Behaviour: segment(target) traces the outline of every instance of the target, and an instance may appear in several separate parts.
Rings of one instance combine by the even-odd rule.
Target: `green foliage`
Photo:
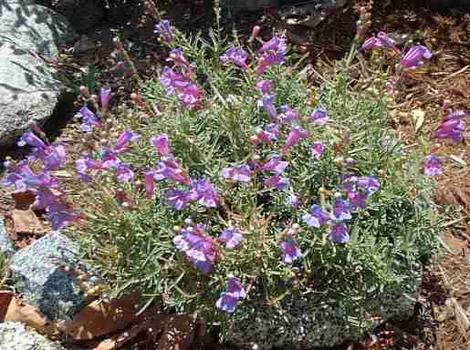
[[[414,289],[414,275],[436,249],[438,224],[430,197],[430,184],[420,172],[419,154],[410,153],[401,143],[396,133],[389,128],[385,93],[374,96],[355,88],[355,82],[341,62],[337,63],[336,72],[313,92],[295,69],[288,65],[271,68],[264,78],[272,80],[276,98],[275,105],[288,104],[302,116],[301,125],[310,132],[309,138],[293,148],[286,157],[289,162],[288,175],[292,183],[287,191],[265,190],[258,178],[247,184],[232,184],[222,180],[218,175],[224,167],[249,162],[254,155],[250,137],[268,122],[265,112],[256,105],[260,95],[254,87],[258,77],[250,70],[245,73],[233,67],[220,65],[218,57],[227,47],[214,34],[209,42],[198,37],[188,40],[181,38],[179,44],[196,69],[198,84],[204,88],[204,107],[197,110],[186,110],[175,98],[166,96],[158,80],[149,80],[144,88],[144,96],[162,111],[162,116],[154,119],[141,118],[137,111],[128,111],[120,117],[121,124],[143,136],[124,157],[138,175],[159,160],[149,141],[151,136],[166,133],[170,136],[173,153],[192,178],[205,177],[217,186],[223,200],[220,209],[205,209],[193,203],[180,213],[163,203],[163,192],[172,185],[164,182],[158,184],[155,198],[150,200],[132,186],[117,184],[106,176],[97,178],[83,190],[81,195],[89,223],[79,235],[86,256],[93,260],[119,293],[141,291],[145,296],[158,298],[167,307],[203,314],[209,321],[222,320],[226,317],[213,307],[230,274],[238,276],[248,290],[272,303],[280,302],[286,295],[310,289],[330,295],[351,308],[351,317],[361,317],[360,309],[367,308],[369,298],[386,291],[400,294]],[[376,176],[380,181],[382,189],[368,200],[366,209],[353,214],[353,218],[348,224],[352,240],[346,245],[336,245],[329,242],[327,229],[309,229],[300,218],[316,202],[327,209],[340,186],[341,178],[345,173],[361,176]],[[228,226],[238,227],[244,234],[244,240],[238,249],[223,251],[214,274],[205,276],[191,266],[172,243],[176,226],[181,226],[187,217],[198,223],[207,224],[209,234],[215,238]],[[301,228],[296,237],[303,254],[300,264],[286,265],[280,259],[279,241],[283,232],[294,224],[299,224]],[[307,119],[315,104],[325,108],[331,117],[326,127],[315,126]],[[256,155],[262,159],[279,150],[288,130],[283,128],[281,141],[262,147]],[[328,149],[319,161],[311,156],[308,145],[313,141],[323,141]],[[122,208],[113,197],[119,187],[131,198],[131,209]],[[299,209],[294,209],[285,203],[290,193],[298,194],[302,204]],[[340,159],[354,158],[355,166],[346,170]],[[382,91],[383,81],[377,81],[377,90]],[[243,303],[250,304],[251,293]]]

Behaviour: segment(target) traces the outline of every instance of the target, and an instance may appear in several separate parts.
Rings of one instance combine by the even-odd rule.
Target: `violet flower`
[[[216,307],[221,310],[227,313],[233,313],[235,310],[240,299],[244,299],[246,297],[246,293],[238,278],[233,277],[229,277],[227,284],[227,288],[226,286],[227,291],[222,293],[216,302]]]
[[[293,109],[289,106],[287,105],[284,105],[280,106],[281,113],[278,115],[278,119],[283,123],[288,123],[293,121],[297,121],[299,118],[299,114]]]
[[[91,180],[89,173],[93,171],[94,170],[102,170],[102,164],[100,161],[92,159],[90,155],[86,155],[81,158],[77,159],[75,162],[75,168],[78,175],[81,181],[87,182]]]
[[[181,74],[175,71],[171,68],[166,66],[163,70],[161,75],[159,79],[160,82],[164,88],[166,93],[168,96],[174,94],[177,89],[177,86],[184,85],[188,83],[187,78],[186,78]]]
[[[313,123],[317,125],[322,126],[326,124],[328,122],[329,118],[326,110],[322,109],[316,109],[311,113],[310,118]]]
[[[183,169],[180,166],[176,160],[172,158],[167,158],[165,157],[157,163],[157,167],[154,173],[154,179],[157,181],[166,180],[170,180],[174,181],[183,185],[190,185],[190,180]]]
[[[264,185],[269,188],[275,188],[279,190],[283,190],[289,186],[290,181],[288,178],[282,177],[278,175],[274,175],[264,181]]]
[[[313,157],[318,160],[321,158],[324,153],[326,148],[324,144],[320,142],[313,142],[310,147],[310,150]]]
[[[60,204],[62,197],[60,193],[53,191],[49,188],[45,187],[40,187],[37,191],[33,205],[34,208],[38,210],[43,210],[55,204]]]
[[[422,45],[418,45],[411,47],[405,55],[400,62],[401,66],[406,69],[414,69],[420,67],[425,64],[425,60],[431,59],[433,55],[429,49]]]
[[[367,193],[362,191],[351,191],[346,193],[348,200],[351,210],[365,209],[366,205],[366,201],[368,197]]]
[[[116,171],[116,178],[118,182],[131,182],[134,178],[134,173],[128,164],[121,163],[117,166]]]
[[[463,140],[463,133],[465,130],[465,121],[459,118],[454,119],[448,119],[442,122],[438,127],[434,133],[433,137],[440,139],[447,139],[452,140],[456,142],[459,142]]]
[[[154,32],[155,34],[159,34],[164,41],[168,43],[172,42],[174,39],[174,35],[169,21],[167,20],[161,20],[160,22],[155,25]]]
[[[43,141],[35,134],[31,131],[26,131],[20,138],[20,139],[17,144],[21,147],[28,145],[32,147],[39,148],[43,148],[47,147],[46,143]]]
[[[287,237],[283,239],[283,240],[280,244],[281,254],[282,260],[285,264],[289,264],[300,258],[301,258],[302,254],[295,239],[291,237]]]
[[[166,61],[170,61],[174,62],[175,66],[180,67],[183,73],[184,73],[188,75],[192,73],[192,68],[190,64],[186,58],[185,58],[183,50],[180,48],[175,48],[170,51],[168,60]]]
[[[243,236],[237,229],[233,228],[226,228],[219,236],[219,241],[225,243],[225,247],[228,249],[233,249],[237,247],[241,242],[243,240]]]
[[[282,152],[283,154],[287,153],[288,150],[302,140],[308,138],[308,131],[300,127],[297,126],[292,128],[288,135],[285,143],[283,147],[282,148]]]
[[[300,206],[301,202],[299,197],[297,195],[293,194],[290,194],[286,199],[285,203],[289,206],[295,209],[296,209]]]
[[[154,170],[148,170],[144,172],[144,181],[145,193],[147,198],[152,198],[154,193],[154,178],[155,174]]]
[[[306,214],[304,214],[302,218],[305,223],[310,227],[319,228],[323,225],[329,222],[331,218],[331,215],[319,206],[315,204],[310,207],[310,213]]]
[[[230,47],[224,54],[220,56],[220,61],[224,64],[226,64],[230,62],[234,64],[238,67],[242,69],[246,69],[247,65],[246,61],[248,58],[248,53],[243,49],[239,47]]]
[[[259,56],[258,65],[256,70],[258,74],[265,73],[266,69],[273,65],[278,64],[284,63],[287,50],[286,40],[278,37],[279,36],[275,36],[267,42],[263,44],[259,51]]]
[[[180,211],[186,208],[187,206],[192,200],[189,193],[188,192],[172,188],[168,189],[165,193],[165,199],[167,204],[175,208],[175,209]]]
[[[332,242],[337,243],[343,244],[348,243],[350,238],[349,236],[348,229],[346,224],[341,222],[339,223],[333,223],[331,226],[330,235],[329,233],[329,238]]]
[[[277,175],[279,175],[285,171],[289,164],[287,161],[282,161],[282,158],[278,155],[272,155],[267,162],[262,165],[260,169],[260,171],[267,172],[272,172]]]
[[[202,233],[195,234],[191,232],[195,231],[193,227],[189,227],[182,230],[180,235],[178,235],[173,238],[173,242],[178,250],[185,254],[187,259],[198,269],[205,274],[213,273],[214,269],[214,264],[217,257],[217,249],[212,239]]]
[[[229,277],[227,283],[227,293],[238,299],[243,299],[246,297],[246,293],[244,288],[239,279],[235,277]]]
[[[231,180],[237,182],[251,182],[252,172],[249,166],[247,165],[236,165],[238,166],[229,167],[222,169],[221,173],[221,177],[225,179]]]
[[[274,96],[272,95],[266,95],[262,97],[261,102],[262,106],[265,110],[268,115],[272,121],[276,120],[277,118],[277,113],[276,108],[274,105]]]
[[[278,139],[280,135],[279,127],[276,123],[271,123],[266,126],[265,130],[261,129],[257,132],[256,136],[257,136],[259,140],[265,143],[269,143]]]
[[[61,229],[70,224],[76,221],[80,218],[79,214],[72,212],[68,206],[63,204],[52,204],[48,206],[46,211],[53,230],[57,230]]]
[[[395,51],[399,51],[397,47],[396,46],[396,42],[389,35],[384,32],[379,32],[377,35],[370,38],[365,41],[361,47],[362,50],[372,50],[382,48],[389,48]]]
[[[269,80],[260,80],[260,81],[256,83],[256,89],[263,95],[267,95],[271,94],[272,86],[272,82]]]
[[[210,208],[214,208],[218,206],[220,201],[220,198],[214,186],[209,182],[205,180],[201,179],[199,180],[195,180],[191,182],[190,191],[191,195],[197,202],[203,206]]]
[[[202,102],[203,95],[201,91],[198,86],[192,83],[188,83],[183,87],[181,87],[177,96],[179,100],[183,105],[189,109],[194,109],[200,106]]]
[[[109,104],[110,101],[112,96],[111,95],[111,88],[107,87],[101,87],[100,92],[100,100],[101,108],[103,112],[107,111]]]
[[[95,113],[92,112],[88,107],[84,106],[78,111],[77,117],[78,116],[81,120],[82,124],[81,122],[80,128],[82,132],[88,133],[92,132],[95,127],[100,127],[101,124],[98,118]]]
[[[151,138],[151,142],[155,149],[158,155],[161,157],[169,156],[171,153],[169,142],[169,139],[167,134],[160,134],[162,135],[155,136]]]
[[[357,187],[362,189],[368,194],[366,195],[371,195],[377,192],[380,188],[380,183],[377,178],[376,178],[372,176],[368,176],[366,177],[361,177],[357,178],[356,183]]]
[[[427,176],[437,176],[442,175],[443,171],[442,166],[442,160],[438,157],[433,154],[429,154],[431,155],[426,156],[424,160],[423,168],[424,170],[424,174]]]
[[[348,220],[352,218],[351,211],[351,207],[348,201],[341,199],[337,199],[334,201],[333,208],[333,216],[336,220],[341,221]]]
[[[130,142],[134,142],[140,138],[140,135],[137,134],[130,130],[126,130],[121,133],[118,138],[116,142],[116,143],[112,149],[112,151],[119,154],[124,152],[127,151]]]

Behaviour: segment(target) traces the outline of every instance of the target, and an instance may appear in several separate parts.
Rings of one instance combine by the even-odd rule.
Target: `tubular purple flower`
[[[276,64],[280,64],[284,63],[287,50],[286,40],[275,36],[267,42],[260,48],[259,52],[259,56],[258,65],[256,70],[258,74],[264,73],[268,67]]]
[[[237,182],[251,182],[252,172],[249,166],[247,165],[236,165],[238,166],[229,167],[222,169],[221,173],[221,177],[225,179],[231,180]]]
[[[429,49],[422,45],[417,45],[412,47],[411,47],[405,55],[400,62],[401,66],[406,69],[415,69],[424,65],[425,61],[431,59],[433,55]]]
[[[262,102],[262,106],[265,110],[268,115],[272,121],[276,120],[277,118],[277,113],[276,108],[274,105],[274,96],[272,95],[266,95],[262,97],[261,102]]]
[[[283,240],[280,244],[281,253],[282,261],[286,264],[290,264],[296,260],[300,258],[301,258],[302,254],[295,239],[291,237],[287,237],[283,239]]]
[[[128,164],[121,163],[117,166],[116,171],[116,177],[117,181],[122,182],[131,182],[134,178],[134,173]]]
[[[220,61],[224,64],[226,64],[230,62],[242,69],[246,69],[247,65],[246,61],[248,58],[248,53],[243,49],[239,47],[230,47],[224,54],[220,56]]]
[[[297,209],[301,204],[300,198],[296,195],[294,194],[292,194],[288,196],[285,202],[286,202],[287,205],[295,209]]]
[[[145,193],[147,198],[152,198],[154,193],[154,181],[155,171],[153,170],[148,170],[144,172],[144,181]]]
[[[105,149],[106,150],[102,150],[100,155],[101,159],[101,168],[104,169],[108,170],[116,168],[121,162],[117,155],[113,150],[109,150]]]
[[[281,112],[278,116],[279,121],[282,123],[288,123],[293,121],[297,121],[299,118],[299,114],[293,109],[290,106],[286,105],[281,105],[280,108]]]
[[[465,130],[465,121],[459,118],[454,119],[448,119],[442,122],[438,127],[434,133],[433,137],[440,139],[448,139],[457,142],[463,141],[463,133]]]
[[[308,138],[308,132],[304,129],[300,127],[297,126],[292,128],[288,135],[285,143],[283,147],[282,148],[282,154],[286,154],[290,148],[294,146],[299,142],[304,139]]]
[[[75,168],[78,175],[81,180],[87,182],[91,180],[91,177],[87,174],[91,171],[96,170],[102,170],[102,164],[100,161],[92,159],[90,155],[86,155],[81,158],[75,161]]]
[[[260,81],[256,83],[256,89],[263,95],[267,95],[271,94],[272,86],[272,82],[269,80],[260,80]]]
[[[235,277],[229,277],[227,283],[227,293],[238,299],[243,299],[246,297],[246,293],[244,288],[239,279]]]
[[[21,137],[17,144],[21,147],[28,145],[32,147],[40,148],[44,148],[48,146],[37,136],[31,131],[26,131]]]
[[[343,244],[348,243],[350,238],[349,235],[347,225],[344,223],[333,223],[331,226],[330,235],[329,233],[329,238],[332,242],[337,243]]]
[[[308,214],[304,214],[302,218],[305,223],[310,227],[319,228],[323,225],[327,223],[331,220],[331,215],[319,206],[315,204],[310,207],[310,213]]]
[[[80,126],[81,131],[82,131],[87,133],[92,132],[95,127],[100,127],[101,124],[98,118],[88,107],[84,106],[78,111],[77,115],[81,120],[82,122]]]
[[[169,21],[167,20],[162,20],[156,24],[154,30],[154,34],[159,34],[164,41],[168,43],[172,42],[174,39],[174,35]]]
[[[178,82],[179,85],[188,83],[187,79],[182,75],[181,74],[176,72],[171,68],[167,66],[163,68],[162,74],[159,79],[160,82],[164,88],[167,95],[171,95],[174,94],[177,88],[176,86]]]
[[[351,213],[351,207],[348,201],[341,199],[337,199],[334,201],[333,208],[333,216],[336,220],[340,221],[349,220],[352,218]]]
[[[166,190],[165,195],[165,199],[167,204],[175,208],[175,209],[180,211],[186,208],[187,206],[192,200],[189,193],[185,191],[180,190],[173,188]]]
[[[158,181],[165,180],[170,180],[174,181],[183,185],[190,185],[190,180],[183,169],[180,166],[176,160],[172,158],[165,158],[161,160],[157,163],[157,168],[154,173],[154,179]]]
[[[272,172],[277,175],[279,175],[285,171],[289,164],[287,161],[282,161],[282,158],[278,155],[277,154],[271,156],[268,161],[261,166],[260,171],[268,172]]]
[[[162,135],[155,136],[151,138],[151,142],[155,149],[158,155],[161,157],[169,156],[171,153],[169,142],[169,139],[167,134],[160,134]]]
[[[313,123],[317,125],[322,126],[326,124],[328,122],[329,118],[326,110],[322,109],[316,109],[311,113],[310,118]]]
[[[228,249],[233,249],[237,247],[241,242],[243,240],[243,236],[237,229],[233,228],[226,228],[219,236],[219,241],[225,243],[225,247]]]
[[[423,168],[425,176],[437,176],[442,175],[443,171],[442,166],[442,160],[438,157],[433,154],[429,154],[431,155],[426,156],[424,160]]]
[[[63,204],[52,204],[48,206],[46,211],[53,230],[58,230],[63,228],[76,221],[80,218],[79,214],[72,212],[68,206]]]
[[[187,83],[184,87],[180,89],[178,94],[178,98],[182,104],[186,107],[190,109],[193,109],[201,106],[202,100],[202,92],[199,88],[199,87],[192,83]]]
[[[315,142],[311,144],[310,149],[312,155],[315,159],[319,160],[322,156],[324,153],[326,148],[324,144],[320,142]]]
[[[113,148],[112,151],[116,153],[121,153],[127,151],[130,142],[134,142],[140,138],[140,135],[137,134],[130,130],[126,130],[121,133],[116,142],[116,143]]]
[[[256,135],[258,139],[265,143],[269,143],[278,139],[280,135],[279,127],[276,123],[272,123],[267,125],[265,130],[259,129]]]
[[[362,50],[372,50],[382,48],[389,48],[395,51],[395,52],[399,52],[399,50],[396,46],[396,42],[387,34],[384,32],[379,32],[377,35],[370,38],[365,41],[361,47]]]
[[[190,192],[193,199],[194,198],[203,206],[210,208],[214,208],[219,205],[220,199],[218,194],[214,186],[209,182],[205,180],[201,179],[192,181],[190,188]]]
[[[209,237],[193,233],[191,232],[195,231],[193,227],[189,227],[182,230],[180,235],[174,236],[173,242],[178,250],[185,254],[188,260],[197,268],[202,272],[206,274],[212,273],[214,270],[214,264],[217,257],[217,250],[213,240]]]
[[[222,311],[223,311],[230,314],[234,312],[236,308],[238,303],[238,299],[231,295],[231,294],[223,292],[217,300],[216,303],[216,307]]]
[[[377,178],[376,178],[372,176],[368,176],[366,177],[360,177],[356,179],[356,183],[357,187],[364,190],[367,194],[367,195],[371,195],[377,192],[380,188],[380,183]]]
[[[108,110],[109,103],[111,99],[111,88],[107,87],[101,87],[100,92],[100,101],[102,113]]]
[[[42,210],[53,205],[62,203],[61,202],[61,197],[62,197],[60,193],[53,192],[52,190],[46,187],[42,187],[37,190],[37,191],[33,205],[34,208],[38,210]]]
[[[366,206],[366,201],[368,197],[367,193],[362,191],[360,192],[355,191],[351,191],[346,194],[352,211],[353,210],[364,209]]]
[[[264,185],[269,188],[275,188],[279,190],[283,190],[289,186],[290,181],[288,178],[282,177],[278,175],[274,175],[264,181]]]
[[[182,71],[185,75],[188,75],[192,73],[192,68],[190,64],[186,58],[185,58],[183,50],[180,48],[175,48],[170,51],[168,60],[166,61],[171,61],[175,63],[175,66],[180,67]]]

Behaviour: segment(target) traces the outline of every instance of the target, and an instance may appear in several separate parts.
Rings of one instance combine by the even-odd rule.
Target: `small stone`
[[[77,246],[59,232],[52,232],[41,238],[28,247],[20,250],[11,258],[10,267],[15,288],[18,293],[22,294],[25,301],[36,308],[51,321],[69,319],[84,306],[87,300],[85,294],[77,277],[77,271],[87,273],[88,269],[79,261]]]
[[[16,322],[5,322],[0,324],[0,349],[10,350],[65,350],[61,345],[50,341],[36,332],[28,329],[22,323]]]

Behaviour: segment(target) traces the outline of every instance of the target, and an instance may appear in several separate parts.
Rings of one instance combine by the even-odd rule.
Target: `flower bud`
[[[261,28],[259,25],[255,25],[252,29],[251,36],[250,40],[253,40],[257,38],[260,32]]]
[[[79,90],[81,95],[86,98],[90,98],[90,92],[88,88],[89,87],[84,86],[80,86]]]

